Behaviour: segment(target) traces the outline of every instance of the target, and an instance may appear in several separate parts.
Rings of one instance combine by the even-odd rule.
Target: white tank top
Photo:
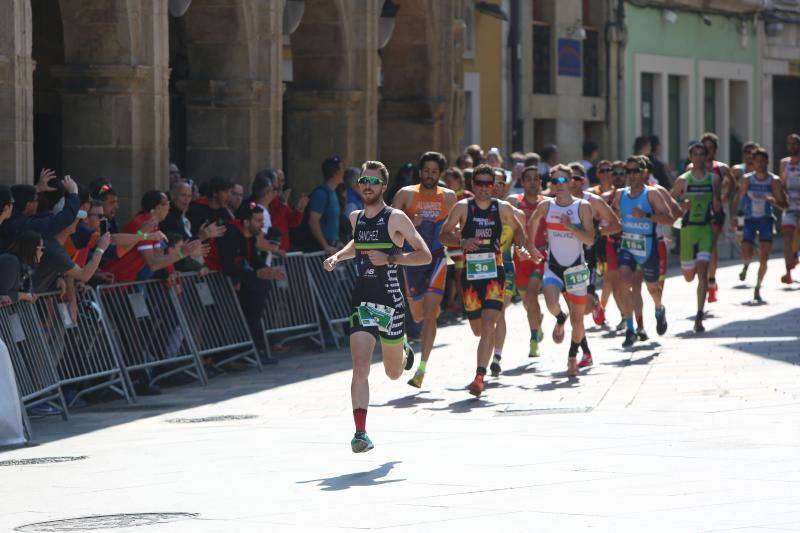
[[[787,211],[797,212],[800,211],[800,162],[797,164],[792,164],[790,161],[785,164],[786,181],[785,185],[789,204]]]
[[[580,206],[589,203],[582,199],[575,199],[570,205],[563,207],[557,204],[553,197],[546,200],[549,204],[545,221],[548,239],[549,258],[555,261],[559,266],[568,267],[583,262],[583,243],[569,230],[561,222],[561,214],[568,214],[571,224],[583,229],[579,214]]]

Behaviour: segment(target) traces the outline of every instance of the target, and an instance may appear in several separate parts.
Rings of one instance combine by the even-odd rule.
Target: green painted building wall
[[[710,25],[705,24],[701,14],[675,10],[678,19],[673,23],[666,22],[662,8],[639,7],[628,1],[626,7],[627,42],[625,52],[625,149],[631,150],[635,136],[641,133],[637,115],[635,56],[641,54],[694,60],[692,68],[694,91],[694,112],[688,121],[689,138],[696,139],[704,131],[704,104],[700,101],[704,74],[699,67],[700,60],[750,65],[752,69],[752,79],[748,97],[749,107],[747,111],[750,136],[757,139],[760,133],[760,121],[754,115],[760,96],[760,72],[758,68],[759,47],[757,35],[752,20],[745,20],[743,34],[741,18],[707,14]]]

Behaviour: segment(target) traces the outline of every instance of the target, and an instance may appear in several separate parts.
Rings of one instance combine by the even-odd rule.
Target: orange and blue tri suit
[[[448,211],[445,201],[445,189],[438,186],[430,192],[418,184],[412,188],[413,194],[410,204],[405,208],[405,212],[412,221],[417,216],[422,219],[416,229],[428,246],[432,255],[432,260],[428,265],[404,267],[404,272],[408,296],[411,300],[419,300],[427,293],[443,295],[445,286],[447,267],[444,248],[439,239],[442,228],[448,215]],[[406,251],[411,251],[410,246],[406,243]]]

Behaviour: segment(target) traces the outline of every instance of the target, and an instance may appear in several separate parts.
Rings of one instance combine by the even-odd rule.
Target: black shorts
[[[711,224],[720,228],[724,227],[726,216],[724,210],[716,211],[715,212],[712,208],[711,213]]]
[[[497,265],[497,277],[489,279],[484,279],[468,281],[465,268],[462,272],[463,302],[467,317],[470,320],[480,319],[482,309],[502,310],[504,301],[505,272],[503,266]]]
[[[351,336],[354,332],[363,331],[368,333],[385,345],[394,345],[401,344],[405,337],[405,308],[404,301],[397,305],[368,302],[363,302],[351,301],[351,314],[349,318],[349,327]]]

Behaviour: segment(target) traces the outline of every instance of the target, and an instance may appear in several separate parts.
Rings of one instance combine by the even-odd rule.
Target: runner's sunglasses
[[[568,182],[568,178],[566,176],[560,175],[555,177],[554,176],[551,181],[558,184],[565,184]]]
[[[495,182],[493,181],[495,180],[473,180],[473,187],[493,187]]]
[[[359,184],[368,185],[374,185],[374,186],[383,184],[383,181],[381,177],[363,175],[359,177],[358,182]]]

